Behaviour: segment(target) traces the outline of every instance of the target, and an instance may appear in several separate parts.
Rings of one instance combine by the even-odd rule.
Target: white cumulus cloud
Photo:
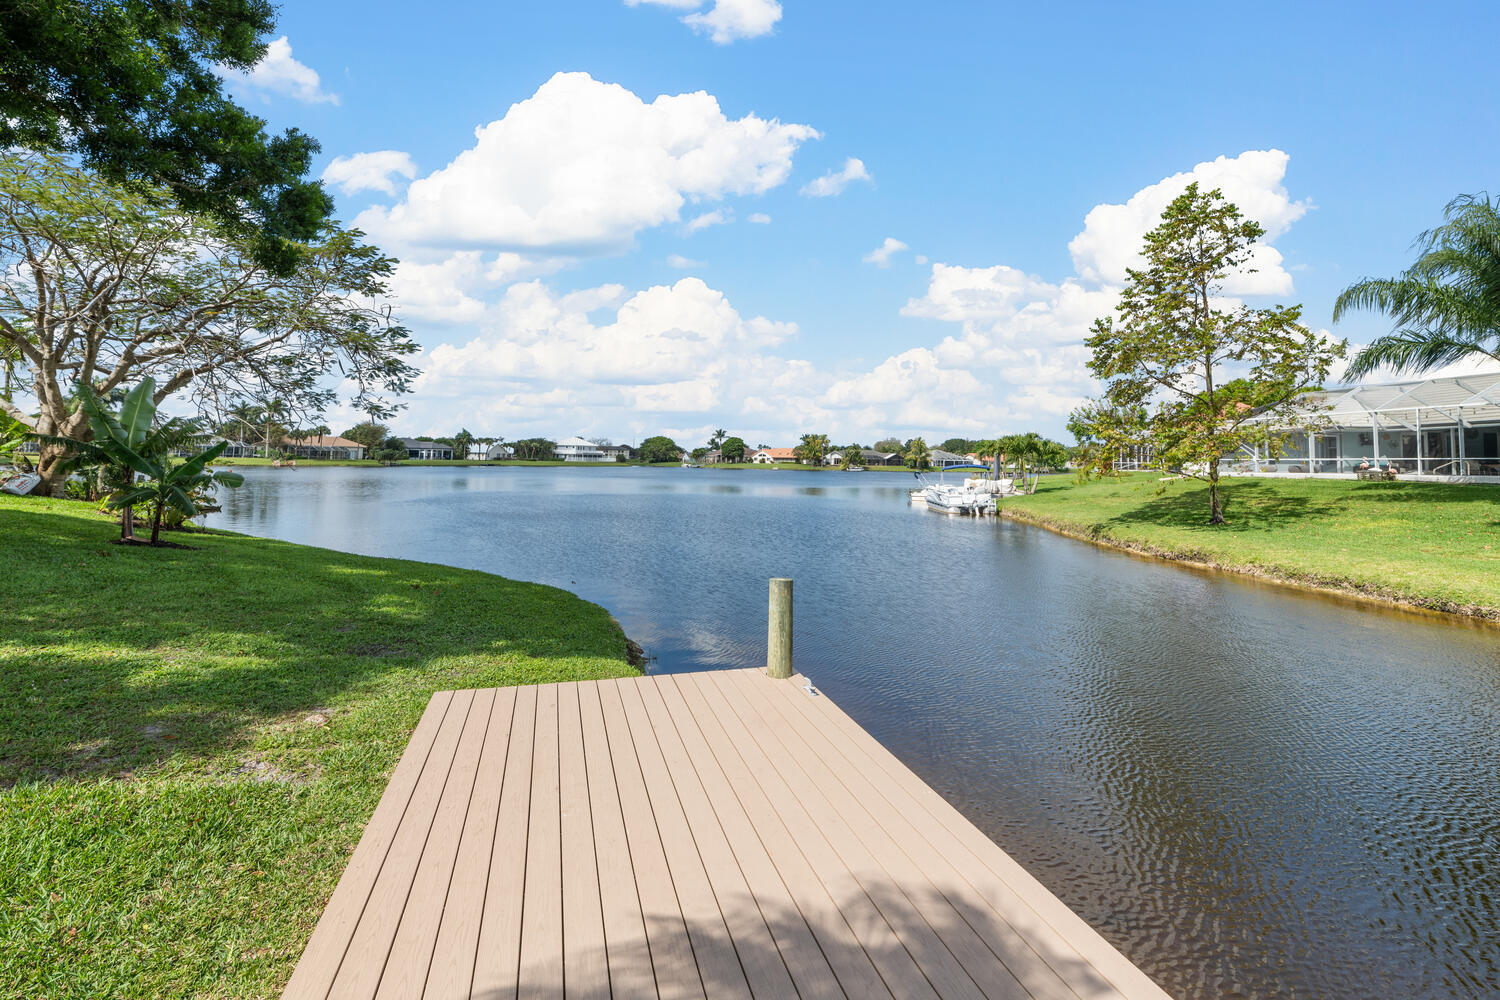
[[[625,0],[626,6],[653,5],[681,11],[695,11],[680,18],[682,22],[701,34],[706,34],[715,44],[726,45],[739,39],[760,37],[771,33],[783,14],[778,0],[715,0],[709,9],[703,11],[704,0]]]
[[[667,256],[666,263],[671,267],[678,269],[690,269],[705,267],[705,262],[688,258],[679,254],[674,253]]]
[[[892,237],[886,237],[881,245],[862,258],[864,262],[875,264],[878,268],[889,268],[892,257],[896,254],[909,249],[907,244]]]
[[[754,213],[748,216],[748,222],[756,224],[770,224],[772,220],[770,215],[763,213]]]
[[[1144,236],[1159,223],[1164,209],[1195,180],[1204,192],[1216,188],[1247,217],[1260,223],[1267,231],[1250,264],[1258,273],[1241,275],[1225,285],[1227,294],[1288,294],[1293,286],[1290,274],[1281,267],[1282,255],[1269,244],[1311,208],[1310,200],[1293,201],[1282,183],[1290,157],[1282,150],[1270,149],[1202,162],[1189,171],[1173,175],[1138,191],[1123,204],[1100,204],[1086,215],[1084,229],[1068,245],[1078,275],[1086,280],[1122,284],[1126,278],[1126,268],[1139,266]]]
[[[338,186],[347,196],[363,190],[378,191],[393,196],[397,193],[392,177],[397,176],[410,180],[416,176],[416,166],[408,152],[385,150],[336,157],[323,171],[322,180]]]
[[[725,224],[732,221],[732,212],[727,212],[722,209],[716,209],[696,216],[688,221],[683,228],[684,234],[691,235],[699,231],[715,225]]]
[[[885,434],[984,437],[1032,428],[1061,438],[1067,413],[1100,389],[1088,372],[1085,339],[1094,320],[1113,311],[1121,286],[1106,273],[1113,245],[1101,235],[1110,230],[1123,247],[1134,244],[1156,221],[1142,216],[1134,233],[1100,224],[1120,205],[1103,205],[1089,213],[1074,242],[1076,272],[1053,281],[1012,265],[932,262],[925,292],[909,299],[899,312],[914,320],[947,325],[922,342],[873,358],[823,364],[796,357],[796,323],[743,314],[697,276],[635,291],[610,283],[566,294],[537,279],[514,282],[497,296],[488,276],[497,269],[517,278],[526,272],[524,254],[507,263],[472,250],[398,272],[398,293],[422,298],[423,308],[476,332],[435,347],[418,364],[425,370],[412,403],[412,429],[453,424],[459,415],[509,438],[583,431],[627,438],[667,432],[683,443],[701,443],[713,427],[727,426],[747,439],[790,445],[800,433],[821,432],[843,440],[873,440]],[[1307,208],[1282,189],[1283,168],[1264,169],[1273,158],[1254,152],[1226,160],[1225,175],[1253,178],[1230,196],[1267,227],[1269,240],[1284,233]],[[1185,174],[1140,189],[1121,206],[1162,198],[1162,187]],[[697,265],[673,255],[668,263]]]
[[[831,171],[801,187],[800,194],[813,197],[825,197],[838,195],[853,181],[858,180],[869,181],[873,180],[862,160],[850,156],[839,171]]]
[[[319,75],[316,71],[295,59],[287,35],[270,42],[264,57],[247,71],[227,66],[216,66],[215,72],[232,85],[243,89],[289,97],[304,103],[340,103],[339,95],[323,90]]]
[[[660,96],[648,103],[626,89],[577,72],[556,74],[527,99],[511,106],[504,117],[475,130],[475,144],[441,169],[412,181],[400,203],[368,209],[355,220],[360,227],[391,244],[583,253],[625,248],[640,230],[679,220],[685,204],[768,191],[787,180],[799,144],[819,136],[814,128],[751,115],[728,119],[713,96],[705,92]]]

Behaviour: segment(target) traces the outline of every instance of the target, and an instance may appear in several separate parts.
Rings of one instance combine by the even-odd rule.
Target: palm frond
[[[1344,289],[1334,304],[1333,319],[1336,323],[1352,310],[1373,309],[1389,315],[1395,324],[1392,333],[1377,339],[1351,363],[1346,377],[1357,378],[1387,366],[1399,371],[1424,372],[1475,354],[1500,357],[1500,208],[1486,195],[1461,195],[1446,206],[1444,224],[1421,234],[1415,244],[1421,253],[1413,265],[1396,278],[1366,278]]]
[[[1353,381],[1363,378],[1383,367],[1399,372],[1422,373],[1457,362],[1475,353],[1495,357],[1497,352],[1476,339],[1451,337],[1425,330],[1403,330],[1377,338],[1352,359],[1345,373],[1345,380]]]

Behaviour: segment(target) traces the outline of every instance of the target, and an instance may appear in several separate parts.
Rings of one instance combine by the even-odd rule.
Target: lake
[[[953,518],[910,507],[907,474],[747,470],[416,468],[244,468],[245,487],[221,493],[225,510],[210,525],[339,550],[451,564],[564,587],[608,608],[664,671],[764,664],[768,577],[795,578],[796,667],[1176,997],[1472,997],[1500,995],[1500,629],[1448,623],[1121,555],[1001,519]]]

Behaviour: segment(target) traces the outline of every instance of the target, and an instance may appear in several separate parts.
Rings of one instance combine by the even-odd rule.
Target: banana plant
[[[158,544],[163,513],[172,509],[190,518],[200,512],[193,491],[211,482],[237,488],[244,480],[238,473],[208,470],[208,463],[222,454],[229,442],[222,442],[175,465],[171,453],[194,432],[193,422],[175,418],[156,425],[155,381],[148,377],[124,396],[119,413],[110,413],[87,388],[80,395],[81,404],[88,416],[93,438],[91,442],[68,441],[81,457],[125,467],[127,472],[125,485],[106,500],[108,507],[124,511],[125,537],[129,537],[130,512],[136,505],[151,509],[151,544]]]
[[[0,460],[27,463],[26,457],[20,448],[32,435],[32,429],[19,421],[4,413],[0,413]],[[30,468],[28,464],[23,464],[23,471]]]
[[[199,487],[210,482],[236,487],[243,483],[243,476],[233,472],[208,470],[207,465],[224,451],[228,443],[223,441],[178,465],[172,465],[169,456],[155,457],[140,455],[126,462],[136,472],[146,477],[109,499],[109,504],[114,507],[142,505],[152,509],[151,545],[157,544],[163,515],[168,508],[177,511],[188,517],[194,517],[200,512],[192,493]]]

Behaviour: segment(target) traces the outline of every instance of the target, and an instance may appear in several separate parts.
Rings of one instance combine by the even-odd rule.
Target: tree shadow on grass
[[[10,568],[0,601],[0,789],[21,782],[77,777],[127,777],[156,764],[211,776],[240,774],[260,780],[301,780],[316,770],[320,756],[344,740],[398,752],[432,691],[626,674],[624,635],[606,611],[562,590],[442,566],[369,558],[219,533],[194,534],[192,551],[112,546],[116,525],[76,516],[0,509],[0,557]]]
[[[1210,525],[1209,497],[1206,485],[1197,482],[1167,484],[1165,491],[1109,518],[1106,523],[1116,525],[1149,525],[1178,528],[1210,528],[1215,531],[1253,531],[1271,527],[1286,527],[1316,519],[1335,516],[1347,509],[1344,499],[1338,496],[1316,497],[1286,494],[1274,484],[1256,480],[1221,481],[1220,488],[1226,523],[1222,525]],[[1152,487],[1142,486],[1142,495],[1152,492]]]

